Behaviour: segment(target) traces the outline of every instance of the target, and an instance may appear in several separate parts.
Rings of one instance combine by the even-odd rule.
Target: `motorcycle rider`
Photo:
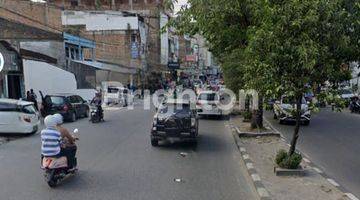
[[[103,110],[101,104],[102,106],[102,101],[101,94],[99,91],[92,100],[90,104],[92,104],[96,106],[99,114],[100,114],[100,119],[103,119]]]
[[[63,123],[63,118],[59,113],[54,115],[49,115],[44,119],[44,123],[46,128],[41,131],[41,135],[42,147],[41,146],[42,157],[57,157],[66,156],[67,158],[69,168],[75,168],[76,163],[75,158],[76,151],[75,138],[67,131],[68,130],[60,125]],[[61,143],[62,139],[66,139],[71,146],[62,146]]]

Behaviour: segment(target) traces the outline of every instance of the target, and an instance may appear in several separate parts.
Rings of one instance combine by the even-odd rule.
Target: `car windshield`
[[[351,94],[353,93],[349,90],[345,89],[344,90],[340,90],[340,94],[344,95],[345,94]]]
[[[174,113],[185,112],[189,112],[190,110],[190,105],[188,104],[166,104],[164,105],[159,109],[159,113],[163,114],[168,113]]]
[[[49,97],[51,98],[51,103],[54,105],[60,105],[64,104],[64,98],[59,96],[53,96]]]
[[[200,100],[213,101],[218,100],[218,95],[215,93],[204,93],[200,94],[198,99]]]
[[[27,114],[35,114],[36,113],[36,109],[35,109],[34,105],[27,105],[22,107],[22,111]]]
[[[110,87],[108,89],[108,93],[118,93],[119,91],[119,89],[118,88]]]

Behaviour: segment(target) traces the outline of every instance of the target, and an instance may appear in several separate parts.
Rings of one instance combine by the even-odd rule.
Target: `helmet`
[[[53,115],[54,119],[56,123],[56,125],[64,124],[63,123],[63,116],[61,114],[57,113]]]
[[[46,116],[44,120],[44,124],[46,128],[54,128],[57,124],[55,119],[53,115],[49,115],[47,116]]]

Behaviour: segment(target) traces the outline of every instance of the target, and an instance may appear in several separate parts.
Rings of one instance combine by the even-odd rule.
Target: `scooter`
[[[91,106],[90,119],[92,123],[98,123],[102,121],[103,121],[103,113],[101,113],[101,112],[98,108],[97,106]]]
[[[353,113],[360,113],[360,107],[359,100],[354,100],[350,102],[349,108],[352,114]]]
[[[76,174],[78,170],[76,167],[77,165],[77,160],[75,156],[74,161],[75,168],[70,168],[67,163],[67,157],[63,156],[58,158],[54,157],[43,157],[42,160],[42,165],[41,167],[44,171],[44,175],[46,183],[47,181],[48,186],[52,188],[56,187],[58,183],[65,179],[68,176]],[[78,133],[78,129],[75,129],[73,133],[75,134]],[[62,141],[65,143],[62,143],[66,145],[66,141]],[[79,139],[75,137],[76,141],[77,140]]]

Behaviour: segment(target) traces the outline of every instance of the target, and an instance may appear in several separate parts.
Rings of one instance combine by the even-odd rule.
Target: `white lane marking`
[[[246,163],[246,167],[249,169],[254,169],[253,163]]]
[[[323,171],[322,171],[318,168],[317,167],[313,167],[314,170],[318,173],[323,173]]]
[[[242,152],[246,152],[246,149],[244,147],[240,147],[240,151]]]
[[[262,188],[257,188],[257,191],[260,197],[269,197],[269,194],[266,189],[261,187]]]
[[[356,196],[351,193],[345,193],[346,196],[352,200],[359,200]]]
[[[244,154],[242,157],[245,159],[249,159],[250,158],[248,154]]]
[[[337,187],[341,186],[334,180],[329,178],[327,179],[328,181],[329,182],[333,185]]]
[[[254,182],[255,181],[261,181],[260,176],[257,174],[252,174],[251,176]]]
[[[304,157],[303,159],[306,163],[310,163],[312,162],[308,159]]]

